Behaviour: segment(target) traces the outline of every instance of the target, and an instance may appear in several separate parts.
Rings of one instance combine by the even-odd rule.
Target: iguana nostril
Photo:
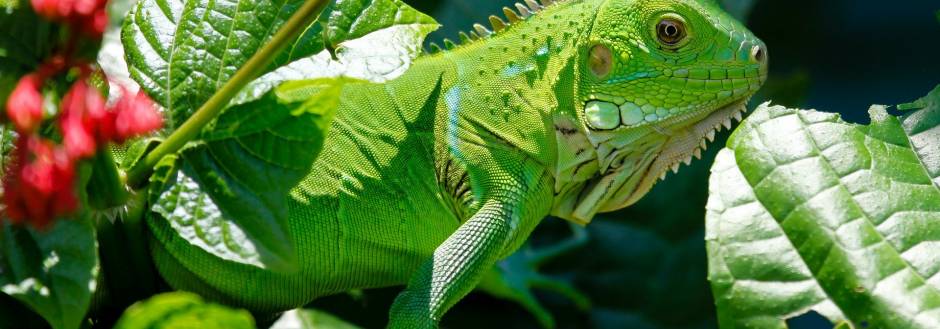
[[[762,63],[765,61],[766,57],[766,52],[762,46],[760,45],[756,45],[752,47],[751,52],[751,59],[756,62],[758,63]]]
[[[598,78],[603,79],[609,74],[612,67],[613,57],[610,49],[606,46],[602,44],[597,44],[590,49],[589,58],[589,67],[592,73]]]

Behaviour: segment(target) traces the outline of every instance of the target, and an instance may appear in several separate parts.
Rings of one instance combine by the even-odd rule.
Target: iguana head
[[[732,118],[740,119],[746,102],[761,86],[766,78],[768,54],[765,44],[711,0],[609,0],[600,5],[591,30],[582,38],[575,73],[575,119],[560,114],[556,122],[559,154],[554,215],[585,224],[597,213],[623,208],[637,201],[669,170],[677,170],[679,165],[698,155],[722,124],[729,128]]]

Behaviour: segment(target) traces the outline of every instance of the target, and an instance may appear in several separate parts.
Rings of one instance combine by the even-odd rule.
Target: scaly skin
[[[277,272],[221,260],[181,239],[164,220],[150,216],[153,256],[162,276],[173,286],[258,312],[277,312],[301,306],[317,297],[352,289],[408,284],[391,308],[391,328],[434,328],[445,312],[477,285],[497,261],[517,250],[541,219],[551,214],[586,225],[596,213],[627,207],[641,197],[667,170],[698,153],[705,139],[721,124],[743,111],[743,104],[764,82],[767,54],[762,43],[712,2],[689,0],[572,0],[553,4],[482,39],[444,52],[420,57],[402,77],[388,83],[355,85],[345,88],[323,152],[307,178],[291,193],[290,227],[300,263],[296,272]]]

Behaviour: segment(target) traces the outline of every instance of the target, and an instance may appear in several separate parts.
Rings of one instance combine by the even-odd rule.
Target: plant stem
[[[98,286],[109,293],[103,294],[109,299],[99,304],[108,312],[120,312],[138,300],[143,299],[159,291],[158,279],[155,274],[156,270],[151,262],[151,255],[147,247],[148,239],[144,226],[144,214],[147,209],[147,191],[140,191],[130,197],[132,201],[127,203],[128,209],[122,219],[113,221],[99,220],[96,224],[100,270],[104,280],[103,285]]]
[[[90,180],[86,187],[89,205],[95,209],[102,210],[122,205],[124,204],[128,196],[111,151],[110,147],[104,147],[99,149],[97,153],[92,159],[92,171]]]
[[[307,0],[278,31],[267,44],[262,47],[215,93],[189,118],[165,140],[130,169],[127,176],[129,185],[135,189],[141,187],[149,177],[154,167],[164,156],[178,152],[183,146],[197,136],[207,124],[219,115],[233,97],[250,82],[257,78],[261,73],[286,46],[305,30],[308,25],[315,19],[328,3],[328,0]]]

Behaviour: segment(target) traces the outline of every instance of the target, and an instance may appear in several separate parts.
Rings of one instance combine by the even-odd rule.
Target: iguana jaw
[[[610,131],[591,131],[585,127],[575,128],[576,124],[563,117],[556,118],[556,134],[559,144],[560,153],[556,179],[556,197],[553,215],[581,224],[588,224],[596,213],[617,210],[633,204],[649,191],[658,180],[664,178],[669,170],[677,171],[682,163],[690,163],[693,157],[699,158],[708,141],[713,141],[716,133],[724,127],[730,129],[733,120],[741,121],[749,95],[714,110],[706,108],[694,111],[639,129],[624,128]]]
[[[639,183],[630,194],[624,194],[621,198],[608,200],[606,204],[600,208],[600,212],[607,212],[617,210],[628,206],[636,202],[646,194],[656,182],[664,179],[670,170],[676,174],[682,164],[689,165],[694,158],[701,159],[701,152],[707,148],[707,143],[715,140],[715,134],[724,128],[731,129],[733,122],[743,120],[743,115],[747,110],[746,105],[750,97],[730,104],[713,112],[703,119],[683,129],[674,130],[659,153],[643,175]]]

